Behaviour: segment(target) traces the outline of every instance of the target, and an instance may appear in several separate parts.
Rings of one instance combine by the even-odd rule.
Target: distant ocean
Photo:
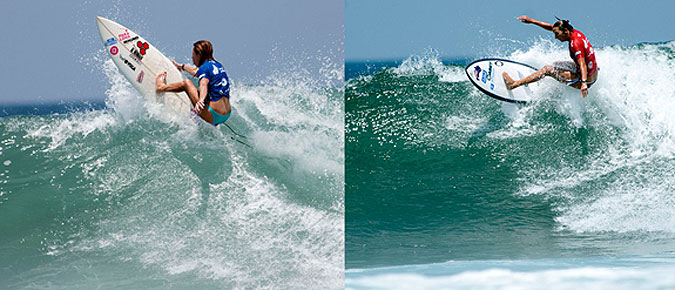
[[[168,113],[162,105],[145,100],[123,77],[108,58],[98,64],[109,80],[105,102],[81,105],[66,104],[19,106],[3,106],[0,111],[0,289],[302,289],[309,285],[321,289],[342,289],[344,276],[344,133],[343,88],[319,86],[311,81],[278,79],[256,85],[233,83],[232,93],[233,115],[224,126],[214,127],[199,120]]]
[[[29,105],[21,104],[17,104],[3,105],[0,109],[0,117],[27,115],[38,115],[61,114],[71,113],[76,111],[97,110],[104,109],[106,106],[105,102],[85,102],[81,103],[65,102],[57,102],[53,103],[41,103]]]
[[[500,102],[481,93],[470,84],[463,69],[470,60],[444,61],[432,52],[395,62],[346,63],[345,114],[345,239],[346,289],[675,289],[675,86],[675,41],[622,47],[613,46],[596,49],[601,75],[585,100],[581,98],[578,90],[566,87],[551,79],[543,79],[544,93],[529,105],[517,105]],[[492,57],[503,57],[540,67],[553,61],[570,59],[566,49],[559,44],[542,40],[529,49]]]

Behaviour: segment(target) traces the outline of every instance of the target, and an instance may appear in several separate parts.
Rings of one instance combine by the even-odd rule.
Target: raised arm
[[[517,18],[517,19],[524,23],[529,24],[534,24],[541,27],[542,28],[549,31],[552,31],[553,25],[545,22],[536,20],[531,18],[527,16],[521,16]]]

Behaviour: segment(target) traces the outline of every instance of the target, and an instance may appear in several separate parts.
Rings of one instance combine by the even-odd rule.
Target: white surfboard
[[[168,92],[157,95],[155,91],[155,82],[157,74],[167,71],[167,83],[182,81],[183,77],[179,70],[155,47],[138,34],[111,20],[97,16],[98,29],[106,51],[120,71],[126,78],[143,96],[152,101],[160,102],[175,112],[181,114],[190,112],[193,107],[186,92],[176,93]]]
[[[501,59],[492,58],[477,60],[468,65],[465,70],[468,77],[473,84],[481,91],[489,96],[503,101],[515,103],[526,103],[534,100],[534,92],[539,85],[537,82],[522,86],[512,90],[507,90],[502,74],[503,72],[507,72],[512,79],[518,80],[528,76],[537,71],[537,69],[529,65],[509,60]]]

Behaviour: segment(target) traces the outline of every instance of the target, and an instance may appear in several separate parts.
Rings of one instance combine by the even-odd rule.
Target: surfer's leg
[[[157,75],[156,80],[156,93],[169,92],[186,92],[189,97],[191,102],[193,106],[198,102],[199,98],[198,91],[194,84],[189,80],[186,79],[180,82],[166,84],[166,77],[167,73],[164,72]],[[199,114],[200,117],[209,123],[213,123],[213,118],[210,112],[210,106],[209,110],[203,109]]]
[[[561,82],[569,82],[578,79],[578,75],[575,73],[571,71],[562,69],[555,69],[553,73],[550,75],[553,77],[557,80]]]
[[[504,79],[507,89],[511,90],[523,85],[538,81],[544,77],[548,75],[552,75],[554,71],[553,66],[547,65],[538,71],[534,73],[529,76],[515,82],[505,71],[502,75]]]
[[[553,77],[557,79],[558,81],[566,83],[569,86],[577,89],[581,89],[581,77],[578,70],[568,70],[564,68],[556,68]],[[597,71],[592,75],[587,76],[587,83],[589,88],[597,79],[598,73]]]
[[[166,72],[158,74],[156,81],[156,93],[167,92],[183,92],[183,91],[187,93],[193,105],[198,101],[198,90],[190,80],[183,80],[183,81],[170,84],[166,84]]]
[[[502,75],[505,83],[508,90],[511,90],[515,88],[514,83],[516,82],[505,72],[503,72]]]
[[[198,102],[199,94],[198,96],[198,91],[194,84],[190,80],[186,79],[181,82],[175,83],[177,84],[181,84],[181,85],[184,90],[188,95],[193,105],[193,106]]]
[[[570,61],[561,61],[552,63],[554,67],[554,71],[551,76],[557,80],[561,82],[565,83],[569,86],[579,89],[581,88],[581,78],[578,65],[574,62]],[[591,81],[595,79],[594,76],[588,76],[588,80]]]

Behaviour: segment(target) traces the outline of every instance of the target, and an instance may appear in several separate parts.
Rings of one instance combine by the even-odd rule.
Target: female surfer
[[[156,92],[186,92],[195,108],[195,112],[203,119],[211,124],[216,125],[223,123],[228,119],[231,113],[231,108],[229,100],[230,94],[230,86],[229,79],[221,64],[212,57],[213,51],[212,45],[209,41],[203,40],[193,43],[192,56],[192,60],[196,67],[183,64],[172,61],[175,66],[181,71],[185,71],[199,79],[199,89],[196,88],[192,81],[186,79],[180,82],[166,84],[166,72],[158,74],[156,78]],[[204,110],[205,106],[209,110]]]
[[[599,69],[595,57],[594,51],[591,45],[583,34],[571,26],[568,20],[558,20],[554,25],[533,19],[527,16],[522,16],[517,19],[524,23],[530,23],[535,24],[555,34],[555,38],[562,42],[569,41],[569,53],[574,62],[554,62],[553,66],[548,65],[531,75],[520,80],[515,81],[505,72],[502,74],[507,87],[510,90],[539,80],[546,76],[550,76],[562,82],[567,82],[568,85],[581,90],[581,96],[585,98],[588,93],[588,89],[597,79]]]

